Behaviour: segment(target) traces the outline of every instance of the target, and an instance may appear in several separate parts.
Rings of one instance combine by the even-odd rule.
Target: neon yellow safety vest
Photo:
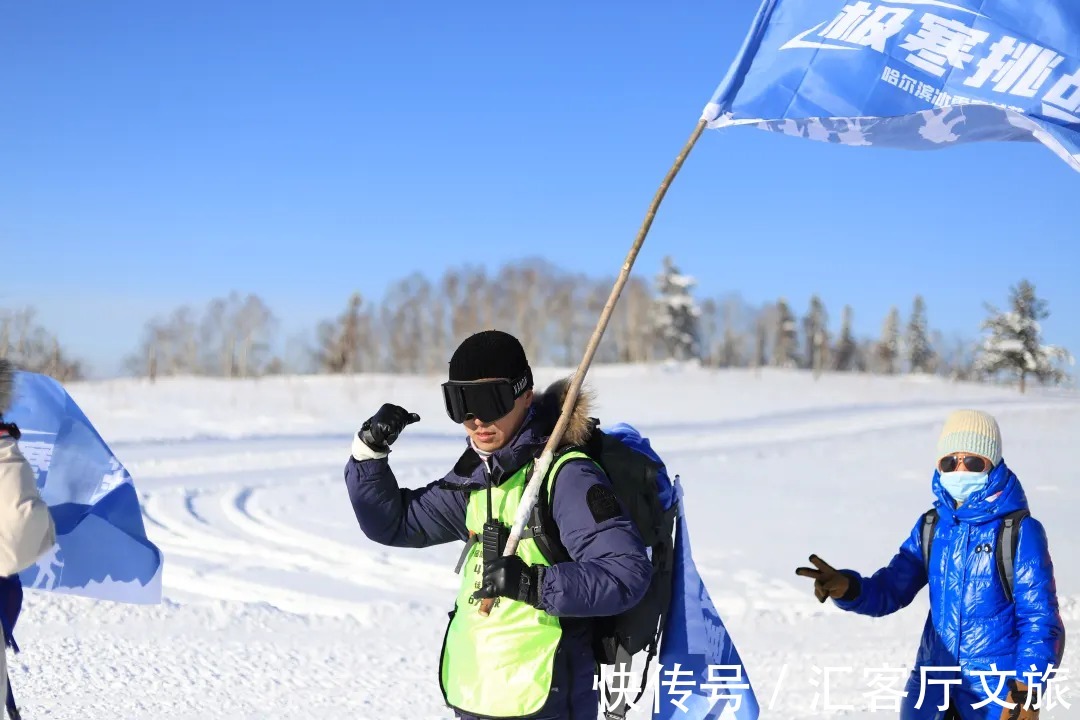
[[[483,574],[482,542],[472,544],[462,568],[462,581],[443,644],[440,668],[441,689],[449,706],[466,713],[493,718],[527,716],[538,712],[547,701],[551,688],[555,654],[562,635],[562,627],[558,618],[523,602],[504,597],[497,598],[488,617],[479,616],[479,601],[472,598],[472,594],[481,587]],[[511,527],[532,467],[530,462],[497,487],[491,488],[492,517]],[[481,539],[487,516],[486,489],[471,492],[467,505],[466,526]],[[527,565],[550,565],[533,539],[527,536],[519,541],[516,553]],[[550,479],[568,460],[588,458],[583,452],[571,451],[559,457],[549,474]]]

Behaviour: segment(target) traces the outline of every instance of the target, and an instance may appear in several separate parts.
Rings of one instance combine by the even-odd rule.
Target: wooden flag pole
[[[697,125],[658,189],[649,207],[641,227],[625,260],[585,351],[583,358],[569,385],[558,421],[533,469],[519,505],[514,523],[503,554],[507,556],[515,554],[520,539],[536,501],[542,481],[550,468],[554,454],[567,427],[578,399],[583,382],[623,288],[629,279],[633,265],[655,218],[656,213],[667,191],[705,127],[706,122],[703,118]],[[494,603],[494,598],[485,598],[481,603],[479,611],[482,616],[488,616]]]

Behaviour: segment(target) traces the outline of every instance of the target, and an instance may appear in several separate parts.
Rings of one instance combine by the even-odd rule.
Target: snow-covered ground
[[[164,604],[141,608],[29,591],[17,634],[24,650],[10,665],[13,682],[26,718],[326,718],[449,718],[437,685],[438,649],[457,583],[452,567],[460,546],[400,551],[373,545],[357,529],[342,478],[351,435],[382,402],[396,402],[423,417],[399,439],[391,458],[402,485],[419,486],[445,473],[463,448],[461,435],[442,410],[437,378],[366,376],[351,378],[283,378],[229,382],[200,379],[74,384],[69,390],[133,475],[143,501],[148,534],[166,554]],[[596,367],[589,374],[602,422],[629,421],[646,433],[684,482],[695,559],[747,665],[766,718],[895,718],[894,712],[870,712],[868,668],[909,668],[927,611],[925,590],[906,611],[877,621],[846,614],[814,600],[809,581],[793,574],[812,551],[838,566],[871,571],[886,563],[932,499],[929,487],[934,446],[942,418],[953,408],[975,406],[995,413],[1003,428],[1005,457],[1024,482],[1034,514],[1048,527],[1066,625],[1080,618],[1080,584],[1077,461],[1070,455],[1080,431],[1080,397],[1074,394],[958,385],[931,379],[827,376],[819,380],[794,372],[707,371],[682,367]],[[855,709],[821,712],[826,671],[831,703]],[[1080,711],[1058,709],[1043,718],[1067,718]],[[537,373],[542,384],[561,374],[551,369]],[[1077,657],[1074,643],[1066,655],[1066,670]]]

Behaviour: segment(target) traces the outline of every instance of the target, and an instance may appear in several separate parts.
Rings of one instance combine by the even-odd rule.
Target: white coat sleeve
[[[32,565],[55,544],[55,526],[48,508],[37,490],[34,473],[14,439],[0,434],[0,576],[8,576],[22,571]]]

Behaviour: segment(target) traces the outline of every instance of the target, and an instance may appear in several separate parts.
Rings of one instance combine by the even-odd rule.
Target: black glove
[[[482,587],[473,594],[474,599],[494,598],[500,596],[523,602],[536,607],[539,599],[539,588],[541,576],[539,566],[529,566],[517,555],[501,556],[486,566],[483,574]]]
[[[18,427],[13,423],[5,423],[1,417],[0,420],[0,433],[5,433],[13,439],[17,441],[21,438],[21,433]]]
[[[388,404],[384,404],[375,415],[370,418],[363,424],[359,434],[360,439],[370,448],[377,452],[389,452],[389,447],[408,424],[418,422],[421,418],[415,413],[411,413],[399,406]]]

